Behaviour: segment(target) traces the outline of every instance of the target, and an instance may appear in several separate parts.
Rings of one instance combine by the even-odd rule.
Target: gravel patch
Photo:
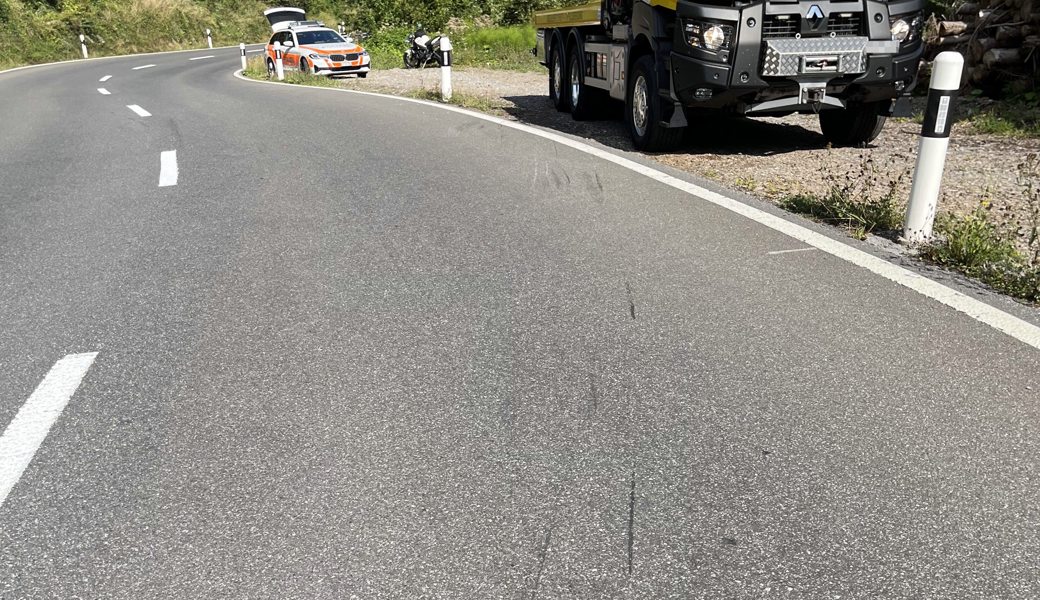
[[[894,196],[903,202],[907,199],[921,125],[902,119],[890,119],[880,137],[868,148],[830,148],[822,136],[816,117],[807,115],[749,119],[708,114],[692,117],[684,144],[677,152],[652,155],[661,163],[773,200],[795,193],[824,194],[829,187],[868,177],[870,194],[885,194],[894,186]],[[984,202],[1000,222],[1014,227],[1028,223],[1028,202],[1016,178],[1016,168],[1028,154],[1040,152],[1040,140],[974,134],[969,123],[954,124],[939,210],[966,215]],[[458,95],[480,99],[479,108],[511,119],[564,132],[624,150],[634,150],[621,120],[621,104],[605,110],[603,120],[576,122],[567,114],[558,112],[548,103],[546,73],[457,68],[453,73],[453,87]],[[403,94],[439,89],[440,74],[438,69],[414,70],[394,69],[371,72],[368,78],[342,80],[343,87]],[[923,112],[924,99],[915,99],[916,109]]]

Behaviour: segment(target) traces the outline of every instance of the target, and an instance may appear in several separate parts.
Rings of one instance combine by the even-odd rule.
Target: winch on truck
[[[625,122],[637,149],[654,151],[672,148],[681,140],[683,129],[712,109],[747,116],[818,112],[823,135],[834,145],[862,145],[875,139],[898,104],[905,105],[916,80],[922,49],[925,0],[771,0],[748,2],[737,0],[604,0],[576,7],[535,12],[537,44],[533,52],[549,70],[549,97],[559,111],[570,112],[577,120],[591,119],[610,98],[625,102]]]

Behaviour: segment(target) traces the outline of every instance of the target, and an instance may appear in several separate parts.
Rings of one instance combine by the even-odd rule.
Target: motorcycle
[[[441,55],[440,50],[441,36],[431,37],[419,26],[416,31],[408,36],[406,40],[410,47],[404,54],[404,67],[413,69],[424,68],[431,62],[441,67]]]

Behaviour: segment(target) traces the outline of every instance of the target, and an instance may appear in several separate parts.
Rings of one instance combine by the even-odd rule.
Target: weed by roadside
[[[786,196],[780,199],[779,205],[786,210],[807,216],[820,221],[844,227],[856,238],[863,239],[870,233],[898,230],[902,225],[903,207],[897,197],[903,181],[909,176],[908,167],[899,167],[893,159],[882,169],[870,158],[863,157],[858,169],[846,172],[843,176],[828,175],[828,191],[822,195],[803,193]]]
[[[980,204],[973,213],[963,216],[945,215],[936,222],[936,239],[922,249],[922,257],[975,278],[1003,293],[1034,303],[1040,303],[1040,160],[1036,154],[1029,154],[1019,166],[1017,181],[1026,194],[1029,210],[1026,220],[1001,225],[992,214],[992,204],[987,201]]]
[[[971,125],[971,129],[976,133],[1018,138],[1027,138],[1040,137],[1040,106],[1036,103],[1036,96],[1030,96],[1033,101],[1022,99],[1016,101],[1004,102],[973,109],[969,112],[968,121]]]
[[[496,102],[496,99],[485,96],[474,95],[454,90],[451,99],[449,103],[458,106],[475,110],[482,112],[494,114],[501,112],[506,105],[500,102]],[[441,101],[440,92],[432,89],[420,89],[404,94],[408,97],[425,100],[436,101]]]

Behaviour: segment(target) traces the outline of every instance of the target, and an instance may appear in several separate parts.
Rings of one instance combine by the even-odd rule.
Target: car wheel
[[[266,63],[267,71],[267,79],[273,79],[275,75],[275,67],[273,62],[271,59],[267,59]]]
[[[306,58],[301,57],[300,59],[299,68],[301,73],[306,73],[313,74],[313,71],[310,66]]]
[[[368,73],[367,72],[363,72],[358,74],[358,78],[366,78]]]

